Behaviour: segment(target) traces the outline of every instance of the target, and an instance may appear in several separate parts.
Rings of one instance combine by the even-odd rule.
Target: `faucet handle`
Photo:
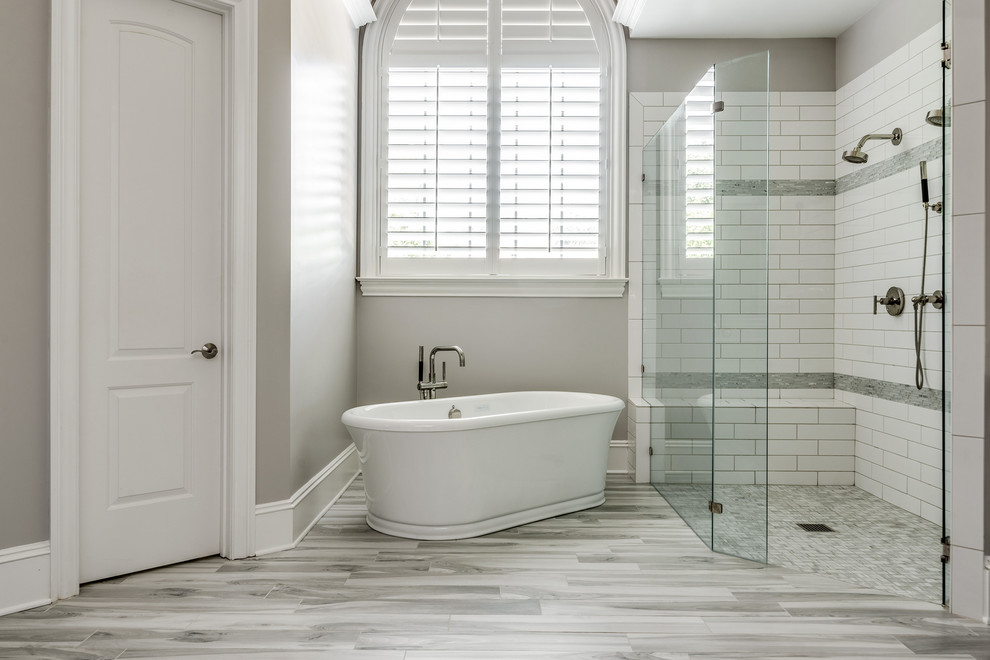
[[[905,306],[906,298],[903,290],[898,287],[890,287],[885,297],[872,296],[874,304],[873,311],[874,315],[877,315],[879,305],[885,306],[887,313],[892,316],[899,316],[903,311]]]

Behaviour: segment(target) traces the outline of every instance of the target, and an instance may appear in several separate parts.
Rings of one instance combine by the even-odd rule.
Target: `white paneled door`
[[[169,0],[82,0],[81,116],[80,443],[80,579],[84,582],[218,553],[221,533],[223,345],[213,359],[194,351],[209,343],[220,344],[222,311],[222,232],[223,67],[221,15]]]

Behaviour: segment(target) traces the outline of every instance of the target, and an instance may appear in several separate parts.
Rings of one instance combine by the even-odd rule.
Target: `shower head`
[[[893,145],[900,145],[904,134],[900,128],[895,128],[891,134],[868,134],[861,139],[858,144],[853,150],[844,152],[842,158],[846,161],[851,163],[860,164],[867,162],[868,156],[862,149],[866,142],[872,139],[889,139]]]
[[[934,126],[941,127],[948,125],[942,109],[938,108],[930,111],[926,115],[926,122]]]
[[[858,147],[850,151],[845,151],[842,156],[842,159],[848,162],[856,164],[861,164],[867,162],[868,158],[867,154]]]

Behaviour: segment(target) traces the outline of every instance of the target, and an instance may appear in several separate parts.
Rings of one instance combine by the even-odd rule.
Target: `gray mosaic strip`
[[[943,402],[943,396],[941,391],[928,388],[918,390],[915,386],[888,382],[879,380],[842,374],[835,374],[835,389],[864,395],[933,410],[941,410]]]
[[[784,179],[784,180],[769,180],[769,194],[773,196],[835,196],[835,181],[830,179],[800,180]],[[721,196],[750,196],[763,195],[767,193],[767,180],[719,180],[716,185],[716,195]]]
[[[777,389],[833,389],[835,386],[835,374],[831,372],[821,372],[819,373],[779,373],[770,375],[770,387]]]
[[[722,389],[761,389],[768,388],[785,390],[792,389],[835,389],[933,410],[941,410],[943,400],[942,392],[929,388],[919,390],[913,386],[830,372],[813,373],[778,373],[772,374],[750,373],[718,373],[715,378],[715,387]],[[689,373],[656,373],[655,386],[660,388],[707,389],[712,388],[712,376],[708,373],[693,372]]]
[[[715,387],[725,389],[760,389],[769,387],[776,389],[832,389],[834,385],[834,374],[830,373],[781,373],[769,374],[753,373],[718,373],[715,379]],[[656,387],[696,389],[710,388],[712,384],[711,373],[656,373]]]
[[[921,160],[931,160],[941,158],[943,154],[943,138],[938,138],[912,148],[872,165],[868,165],[849,174],[838,178],[835,183],[835,193],[839,194],[885,178],[911,168],[916,168]]]

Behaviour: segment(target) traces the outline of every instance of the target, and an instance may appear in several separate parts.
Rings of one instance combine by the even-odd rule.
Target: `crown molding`
[[[376,21],[377,17],[375,13],[370,0],[343,0],[343,3],[351,18],[355,28],[359,28],[369,23]]]
[[[645,7],[647,0],[617,0],[617,4],[613,14],[612,21],[627,26],[632,32],[639,20]]]

